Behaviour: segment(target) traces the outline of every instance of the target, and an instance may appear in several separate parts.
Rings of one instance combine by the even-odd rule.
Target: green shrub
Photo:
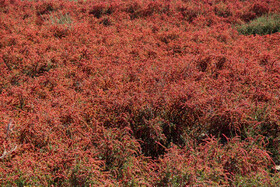
[[[236,176],[236,180],[233,183],[233,185],[238,187],[239,186],[278,186],[280,181],[279,174],[279,173],[274,174],[264,173],[259,172],[255,174],[254,177],[250,176],[240,176],[242,175]],[[267,176],[271,175],[270,176],[270,177]]]
[[[59,15],[55,15],[52,13],[49,14],[49,19],[52,25],[58,24],[62,25],[60,24],[64,25],[64,24],[68,26],[70,26],[72,22],[72,20],[69,14],[64,14],[64,15],[60,13]]]
[[[280,31],[280,15],[278,14],[274,14],[272,15],[268,15],[260,17],[246,24],[237,26],[237,29],[240,34],[246,35],[250,35],[254,34],[254,35],[258,34],[259,35],[263,35],[275,33]]]

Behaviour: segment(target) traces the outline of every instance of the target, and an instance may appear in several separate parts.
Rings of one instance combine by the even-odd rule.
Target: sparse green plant
[[[66,25],[67,27],[71,27],[72,22],[73,22],[69,14],[68,13],[64,14],[60,13],[57,15],[56,15],[52,12],[50,12],[49,15],[49,20],[52,25]]]
[[[237,30],[240,34],[247,35],[254,35],[258,34],[259,35],[263,35],[275,33],[280,31],[280,15],[278,14],[272,14],[274,15],[269,15],[258,17],[260,18],[255,19],[250,22],[246,24],[237,26]]]

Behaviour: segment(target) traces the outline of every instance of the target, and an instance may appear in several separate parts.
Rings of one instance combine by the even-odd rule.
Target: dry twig
[[[4,145],[4,151],[2,155],[1,157],[0,155],[0,159],[4,159],[6,156],[10,154],[16,150],[18,146],[16,145],[15,147],[8,151],[6,149]],[[10,131],[11,133],[13,130],[13,124],[11,119],[8,125],[7,125],[6,140],[9,138]]]
[[[14,148],[9,151],[8,150],[7,152],[5,148],[4,151],[1,157],[0,158],[1,159],[6,158],[4,157],[10,154],[16,150],[17,148],[17,144]]]

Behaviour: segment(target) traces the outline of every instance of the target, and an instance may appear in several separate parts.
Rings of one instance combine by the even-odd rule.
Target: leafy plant
[[[172,1],[148,0],[89,1],[81,0],[76,2],[55,0],[33,1],[22,0],[5,1],[1,0],[0,5],[0,40],[0,181],[1,186],[162,186],[257,186],[262,185],[275,186],[279,183],[280,127],[280,119],[279,90],[280,86],[279,45],[279,1],[246,0],[228,1],[192,1],[180,0]],[[13,132],[7,129],[7,122],[10,118],[17,125]],[[234,29],[230,26],[240,24]]]
[[[278,14],[271,14],[273,15],[268,15],[259,17],[246,24],[238,26],[237,29],[240,34],[247,35],[257,35],[255,34],[261,35],[274,34],[272,33],[280,32],[280,15]]]
[[[64,24],[68,26],[70,26],[73,21],[72,20],[69,14],[68,13],[63,15],[62,13],[58,14],[59,15],[54,15],[54,14],[52,11],[49,16],[49,17],[51,24]]]

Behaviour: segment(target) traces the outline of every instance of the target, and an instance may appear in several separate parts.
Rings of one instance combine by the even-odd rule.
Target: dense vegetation
[[[271,15],[267,15],[259,17],[258,18],[253,20],[249,23],[241,25],[238,26],[237,29],[241,34],[248,35],[253,35],[251,34],[257,35],[255,34],[262,35],[271,34],[273,33],[280,32],[280,14],[275,14]]]
[[[48,0],[42,1],[0,0],[0,185],[43,185],[67,186],[71,185],[98,186],[172,186],[201,185],[250,186],[277,186],[280,182],[280,174],[277,170],[280,161],[280,44],[279,23],[280,1],[274,0],[197,0],[158,0],[72,1]]]

